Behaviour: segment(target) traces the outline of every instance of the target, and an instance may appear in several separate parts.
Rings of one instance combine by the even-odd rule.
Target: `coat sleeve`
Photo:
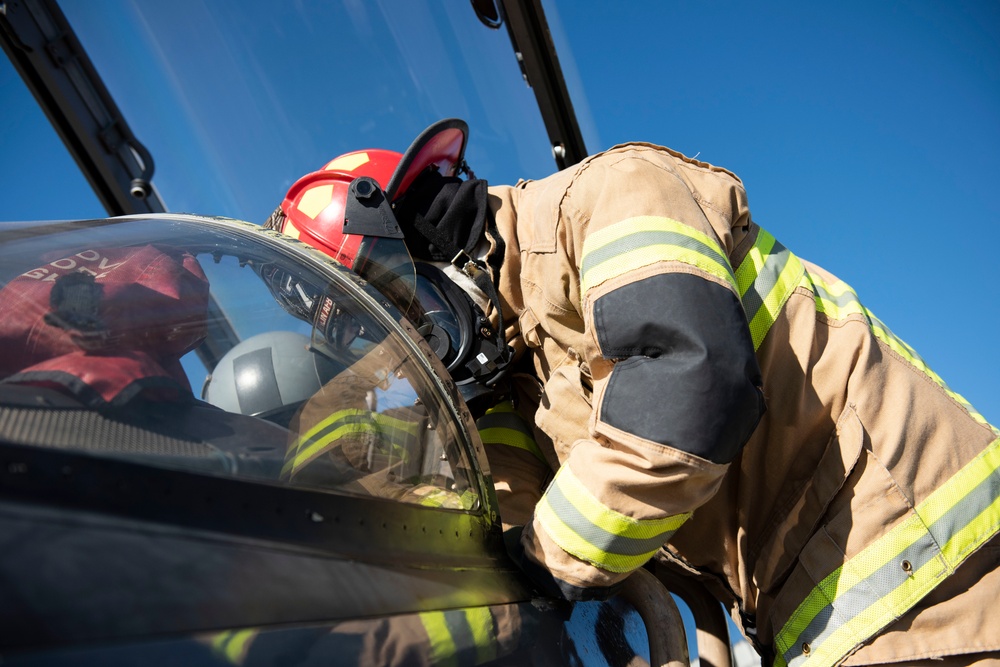
[[[735,203],[746,202],[738,179],[661,154],[658,159],[604,155],[582,170],[560,202],[558,240],[577,273],[565,281],[577,288],[586,349],[582,356],[593,380],[589,437],[575,441],[538,504],[521,540],[526,558],[552,574],[566,598],[585,599],[615,585],[648,560],[694,512],[716,492],[728,466],[751,435],[764,410],[760,372],[726,247],[732,240],[717,231],[739,214]],[[559,396],[550,396],[552,412],[559,412]]]
[[[513,528],[522,527],[531,520],[534,508],[544,490],[544,484],[551,476],[551,470],[535,439],[533,431],[528,422],[517,412],[512,401],[506,400],[494,406],[476,421],[477,429],[485,447],[490,466],[491,475],[500,508],[501,521],[505,532]]]

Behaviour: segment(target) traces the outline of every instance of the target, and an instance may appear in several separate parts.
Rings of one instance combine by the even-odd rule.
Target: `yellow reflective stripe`
[[[213,649],[224,656],[231,664],[241,665],[245,659],[250,644],[259,632],[259,629],[244,629],[246,630],[220,632],[213,636],[211,643]]]
[[[656,519],[636,519],[622,514],[602,504],[576,477],[568,466],[562,466],[536,508],[536,516],[547,533],[563,550],[599,568],[615,572],[629,572],[639,567],[649,559],[691,515],[687,513]]]
[[[420,430],[420,424],[413,422],[395,418],[379,413],[372,413],[371,418],[378,427],[377,432],[379,438],[376,443],[380,445],[380,450],[386,453],[395,454],[404,462],[408,460],[410,450],[416,448]],[[385,452],[386,445],[390,451]]]
[[[225,656],[226,655],[225,651],[226,647],[234,635],[236,631],[222,631],[211,636],[210,644],[214,651]]]
[[[472,634],[472,638],[476,648],[477,665],[486,663],[497,658],[499,651],[497,640],[497,633],[492,613],[488,606],[465,609],[466,619]]]
[[[456,492],[438,488],[434,489],[428,488],[418,488],[413,491],[413,496],[419,499],[417,504],[428,507],[455,509],[470,509],[472,505],[470,504],[464,493],[460,495]],[[412,502],[408,498],[403,502]]]
[[[652,216],[642,216],[627,219],[588,235],[583,245],[580,270],[582,293],[606,281],[660,261],[679,261],[700,269],[735,287],[736,283],[729,261],[717,240],[691,227],[666,217]]]
[[[498,444],[515,447],[527,451],[546,464],[545,458],[534,439],[533,433],[527,424],[515,410],[512,401],[505,401],[487,410],[484,416],[477,420],[476,425],[481,438],[485,444]]]
[[[479,501],[478,493],[473,488],[464,490],[460,496],[461,505],[463,509],[470,510],[476,507]]]
[[[869,311],[865,309],[874,335],[891,349],[928,377],[966,410],[975,421],[988,426],[1000,436],[1000,430],[989,424],[984,416],[976,410],[963,396],[952,390],[938,374],[933,371],[915,351],[915,350],[890,331],[887,326],[883,323]]]
[[[434,507],[445,507],[451,501],[455,499],[455,494],[443,489],[431,489],[418,494],[420,498],[419,504],[423,506]]]
[[[1000,439],[997,439],[915,508],[915,513],[829,575],[805,598],[774,639],[777,652],[776,665],[834,665],[853,649],[904,613],[932,590],[970,554],[994,536],[1000,528]],[[804,644],[809,646],[808,656],[803,650]]]
[[[968,497],[968,490],[980,488],[994,477],[1000,477],[1000,437],[991,443],[985,450],[957,473],[945,484],[938,488],[923,502],[915,508],[917,513],[927,525],[935,525]],[[970,553],[987,540],[1000,526],[1000,493],[997,493],[989,504],[959,531],[952,531],[949,538],[942,546],[942,554],[949,563],[956,567]],[[1000,490],[1000,481],[994,480],[996,487]]]
[[[408,453],[408,446],[414,444],[401,435],[416,439],[420,431],[420,424],[361,409],[349,409],[336,412],[318,423],[297,439],[288,452],[282,471],[283,475],[292,474],[326,451],[340,439],[349,435],[368,434],[380,438],[376,444],[390,447],[390,451],[405,460]]]
[[[353,417],[360,417],[388,427],[402,430],[410,434],[417,434],[420,424],[363,409],[348,409],[335,412],[319,422],[298,438],[297,443],[309,441],[338,421],[343,421]]]
[[[838,280],[828,284],[818,275],[807,273],[802,283],[813,292],[817,311],[825,314],[834,319],[841,320],[851,315],[862,315],[868,322],[869,326],[876,338],[929,378],[965,409],[975,421],[988,426],[1000,436],[1000,430],[988,423],[985,417],[981,414],[962,396],[950,388],[939,375],[932,370],[914,349],[893,333],[888,327],[863,305],[854,290],[845,282]]]
[[[371,414],[370,411],[359,409],[348,409],[332,413],[325,419],[319,422],[298,438],[296,446],[300,443],[309,441],[314,438],[321,432],[335,422],[354,416],[363,417]]]
[[[287,459],[282,470],[282,474],[290,474],[295,472],[335,445],[337,441],[349,435],[365,434],[377,435],[379,430],[371,423],[349,423],[330,431],[326,436],[313,442],[299,440],[289,453],[295,452],[293,456]]]
[[[370,413],[371,417],[379,426],[392,430],[401,431],[409,435],[416,435],[420,430],[420,423],[389,416],[381,413]]]
[[[429,660],[432,665],[453,665],[457,667],[467,665],[479,665],[495,659],[498,654],[498,645],[493,617],[489,607],[476,607],[439,612],[425,612],[418,614],[430,643]]]
[[[889,593],[881,598],[871,595],[864,584],[887,568],[901,569],[897,562],[901,560],[905,550],[928,536],[926,528],[917,517],[911,517],[895,528],[886,542],[884,536],[878,543],[885,552],[879,553],[878,548],[866,550],[859,554],[860,562],[851,561],[820,584],[823,599],[816,600],[813,604],[820,605],[817,614],[826,610],[834,603],[834,615],[842,597],[858,587],[864,589],[858,598],[866,598],[867,606],[859,606],[859,610],[841,625],[832,624],[831,631],[819,642],[813,641],[807,663],[834,665],[855,646],[890,623],[935,587],[947,572],[944,564],[938,559],[928,560]]]
[[[457,667],[456,647],[445,618],[444,612],[423,612],[418,615],[429,640],[430,650],[429,650],[431,665],[452,665]]]
[[[517,414],[512,400],[505,400],[498,403],[486,411],[486,414],[503,414],[512,413]]]
[[[479,433],[484,443],[489,444],[499,444],[518,448],[527,451],[544,463],[545,459],[533,438],[517,430],[497,427],[479,430]]]
[[[805,277],[803,283],[813,292],[815,305],[818,312],[825,314],[832,319],[839,320],[845,319],[851,315],[859,314],[867,317],[867,311],[862,305],[856,293],[848,284],[840,280],[830,283],[825,282],[819,275],[808,273]]]
[[[759,347],[792,293],[800,285],[805,269],[800,260],[765,230],[761,228],[752,247],[735,272],[735,276],[742,304],[747,317],[755,350]]]

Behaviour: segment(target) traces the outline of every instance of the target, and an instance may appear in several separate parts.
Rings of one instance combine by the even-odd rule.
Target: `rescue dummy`
[[[59,256],[9,282],[0,293],[4,317],[0,318],[0,377],[6,382],[54,387],[90,407],[123,405],[138,395],[174,400],[191,395],[191,388],[179,360],[205,337],[209,284],[197,260],[189,253],[150,245],[88,249],[65,257]]]
[[[0,416],[5,440],[27,445],[80,449],[142,462],[226,474],[276,478],[280,469],[267,456],[283,456],[286,431],[263,421],[225,412],[196,399],[180,359],[197,348],[206,336],[210,294],[208,281],[194,253],[164,244],[104,245],[71,252],[59,251],[40,259],[39,265],[10,280],[0,292],[0,387],[5,397]]]
[[[542,180],[487,188],[482,181],[459,179],[466,127],[450,119],[427,129],[406,152],[383,193],[398,233],[416,259],[442,266],[504,335],[492,364],[516,371],[528,366],[535,386],[472,377],[480,384],[515,399],[517,411],[533,428],[537,449],[497,442],[487,448],[505,522],[512,525],[513,555],[545,592],[572,600],[609,596],[629,574],[655,557],[703,581],[726,606],[768,664],[857,664],[998,656],[1000,641],[989,611],[1000,593],[1000,433],[866,308],[847,282],[793,254],[752,218],[743,184],[733,173],[649,143],[623,144]],[[308,176],[294,186],[268,223],[337,255],[341,248],[382,242],[379,229],[351,227],[351,205],[308,211]],[[365,277],[365,253],[340,254],[339,258]],[[450,160],[415,159],[451,147]]]

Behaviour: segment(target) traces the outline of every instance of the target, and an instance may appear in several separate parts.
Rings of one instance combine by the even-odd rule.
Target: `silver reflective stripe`
[[[758,349],[795,289],[799,287],[805,274],[805,268],[801,261],[764,229],[759,228],[754,244],[735,271],[735,276],[754,347]]]
[[[545,496],[552,508],[562,521],[588,543],[605,553],[633,556],[645,555],[657,550],[671,537],[676,530],[670,530],[645,539],[630,538],[611,533],[589,521],[566,496],[558,484],[551,484]]]
[[[476,665],[478,652],[475,639],[464,609],[443,612],[447,629],[452,639],[455,650],[455,664],[459,666]]]
[[[978,422],[987,426],[1000,436],[1000,430],[988,424],[985,418],[963,397],[949,388],[942,378],[930,369],[926,363],[913,348],[897,336],[869,310],[863,306],[857,296],[849,286],[841,280],[831,285],[826,285],[818,275],[807,274],[807,284],[814,294],[817,310],[834,319],[845,319],[852,315],[860,315],[867,319],[869,326],[875,337],[940,386],[950,397],[956,401]],[[834,296],[834,287],[838,288],[843,293]]]
[[[835,664],[855,647],[894,621],[932,590],[973,552],[994,536],[1000,528],[1000,439],[997,439],[917,506],[905,519],[821,581],[806,597],[775,637],[776,665]]]
[[[748,320],[753,320],[759,310],[763,305],[764,301],[778,283],[778,279],[793,255],[789,250],[775,240],[772,249],[768,255],[761,270],[749,285],[738,285],[742,295],[741,300]]]
[[[812,283],[813,290],[816,296],[826,301],[833,303],[839,308],[846,308],[851,305],[861,306],[860,301],[856,294],[852,291],[848,290],[839,295],[835,295],[827,290],[825,285],[815,280]]]
[[[1000,496],[1000,472],[996,472],[984,480],[965,495],[962,502],[958,503],[929,526],[929,531],[939,544],[944,545],[962,529],[978,517],[980,513]]]
[[[879,603],[881,599],[891,594],[909,578],[909,573],[900,566],[903,561],[909,562],[914,571],[940,555],[940,548],[928,533],[899,554],[862,582],[836,597],[836,604],[829,603],[799,636],[795,644],[783,654],[789,667],[800,667],[809,657],[802,654],[802,645],[807,642],[814,650],[850,619],[860,615],[871,606]]]
[[[687,235],[675,232],[665,231],[636,231],[628,234],[601,247],[586,253],[581,263],[581,276],[606,261],[615,261],[620,256],[634,251],[639,248],[660,245],[667,245],[681,247],[695,252],[711,259],[723,267],[729,268],[729,262],[727,257],[711,246],[703,243]],[[735,278],[731,276],[731,281],[735,285]],[[662,259],[668,260],[672,257],[666,256]]]

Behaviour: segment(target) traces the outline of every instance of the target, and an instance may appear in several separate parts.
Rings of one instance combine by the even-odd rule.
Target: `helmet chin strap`
[[[476,283],[471,277],[460,268],[447,261],[430,262],[462,289],[483,312],[488,312],[491,303],[488,295]],[[485,262],[490,248],[489,240],[484,234],[480,241],[471,254],[474,259],[481,263]]]

